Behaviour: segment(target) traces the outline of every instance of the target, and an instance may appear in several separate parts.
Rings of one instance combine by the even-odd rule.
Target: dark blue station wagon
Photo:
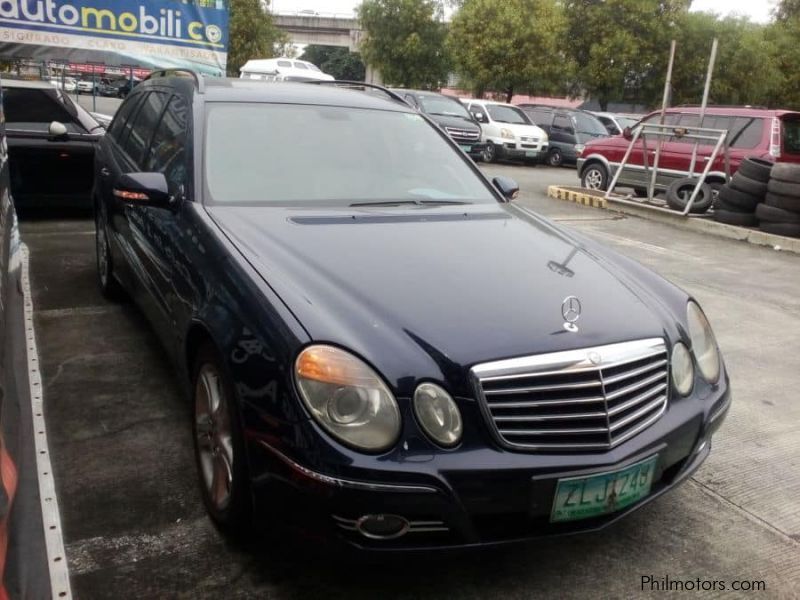
[[[730,402],[728,377],[708,321],[693,298],[640,265],[592,241],[515,207],[516,184],[502,177],[489,182],[438,126],[397,100],[330,85],[202,79],[188,72],[159,72],[135,88],[121,106],[96,155],[97,270],[103,292],[111,297],[127,294],[141,307],[176,363],[190,400],[200,489],[211,518],[226,532],[246,531],[255,520],[268,527],[280,525],[364,549],[405,550],[490,544],[603,527],[684,481],[703,462]]]

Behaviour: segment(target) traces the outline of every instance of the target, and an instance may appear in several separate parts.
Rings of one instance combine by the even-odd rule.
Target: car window
[[[307,70],[308,68],[304,63],[300,62],[294,62],[294,66],[295,68]]]
[[[185,152],[188,128],[188,105],[183,99],[177,96],[173,96],[167,106],[156,129],[143,164],[143,170],[147,172],[160,172],[164,174],[169,184],[170,191],[174,193],[186,184],[187,176],[186,156]]]
[[[462,118],[472,120],[470,115],[461,103],[456,100],[441,96],[429,94],[421,94],[419,97],[420,103],[425,113],[432,115],[461,117]]]
[[[529,125],[532,123],[529,118],[519,109],[513,106],[499,105],[494,105],[490,104],[486,106],[489,114],[494,121],[501,123]]]
[[[119,143],[121,139],[123,128],[141,99],[141,94],[137,94],[128,97],[121,105],[117,111],[108,131],[107,135]]]
[[[732,148],[753,149],[760,145],[763,135],[766,119],[758,117],[735,117],[733,124],[730,128],[729,135],[729,142]]]
[[[541,127],[550,127],[553,120],[553,111],[543,108],[525,108],[524,111],[535,124]]]
[[[590,137],[595,137],[608,135],[606,129],[602,123],[596,118],[590,114],[577,112],[573,117],[576,125],[576,129],[579,134],[585,134]]]
[[[441,132],[416,113],[314,105],[219,103],[208,105],[205,146],[205,168],[207,199],[216,204],[348,205],[354,202],[408,201],[420,202],[442,200],[488,203],[496,202],[495,196],[471,167],[464,155],[450,146]],[[292,140],[291,144],[265,143],[265,140]],[[312,165],[314,177],[307,176]],[[309,134],[297,136],[301,129]]]
[[[123,144],[123,148],[134,164],[141,166],[144,152],[149,143],[167,99],[167,94],[160,92],[150,92],[144,99],[134,119],[129,134]]]
[[[278,61],[278,66],[285,67],[291,67],[292,65],[291,61],[281,60],[283,61]]]
[[[61,121],[70,133],[85,133],[85,129],[75,122],[74,106],[66,106],[60,99],[57,89],[49,90],[7,87],[4,91],[5,112],[8,130],[29,130],[43,132],[47,132],[51,121]],[[72,112],[68,109],[72,107]]]
[[[554,132],[559,132],[567,134],[574,134],[574,129],[573,124],[570,118],[565,115],[559,114],[554,117],[552,128]]]
[[[621,133],[621,131],[616,125],[613,120],[608,117],[602,116],[598,116],[598,119],[602,122],[609,134],[613,135],[617,135]]]
[[[782,121],[783,137],[783,151],[790,154],[800,154],[800,120],[794,119],[785,119]]]

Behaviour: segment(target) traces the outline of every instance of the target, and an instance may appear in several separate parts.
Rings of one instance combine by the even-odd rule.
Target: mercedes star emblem
[[[562,303],[561,311],[564,322],[564,328],[568,331],[573,333],[578,331],[577,325],[575,324],[580,318],[582,309],[580,301],[576,296],[568,296]]]

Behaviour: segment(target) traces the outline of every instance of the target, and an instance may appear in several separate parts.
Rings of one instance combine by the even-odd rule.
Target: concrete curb
[[[603,197],[604,193],[557,186],[549,186],[547,195],[556,199],[571,201],[582,205],[608,209],[614,211],[671,225],[685,230],[702,232],[724,238],[748,242],[755,245],[768,246],[778,250],[800,254],[800,239],[771,234],[758,230],[735,226],[717,222],[709,218],[699,217],[685,217],[671,210],[642,204],[633,201],[612,197],[606,201]]]

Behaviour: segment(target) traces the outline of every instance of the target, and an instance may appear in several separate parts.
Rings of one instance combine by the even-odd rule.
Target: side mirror
[[[159,207],[169,207],[172,203],[172,197],[169,191],[167,181],[163,173],[153,172],[149,173],[130,173],[122,175],[115,184],[113,191],[114,196],[126,202]]]
[[[625,127],[622,133],[622,135],[625,139],[630,141],[632,139],[633,135],[632,129],[629,127]]]
[[[473,113],[473,114],[476,120],[480,123],[488,123],[488,119],[484,113],[480,112]]]
[[[505,197],[508,202],[516,199],[519,193],[519,186],[516,181],[510,178],[502,176],[498,176],[493,179],[492,182],[497,189]]]
[[[64,139],[68,137],[68,131],[66,127],[63,123],[56,121],[52,121],[48,128],[48,133],[51,139]]]

